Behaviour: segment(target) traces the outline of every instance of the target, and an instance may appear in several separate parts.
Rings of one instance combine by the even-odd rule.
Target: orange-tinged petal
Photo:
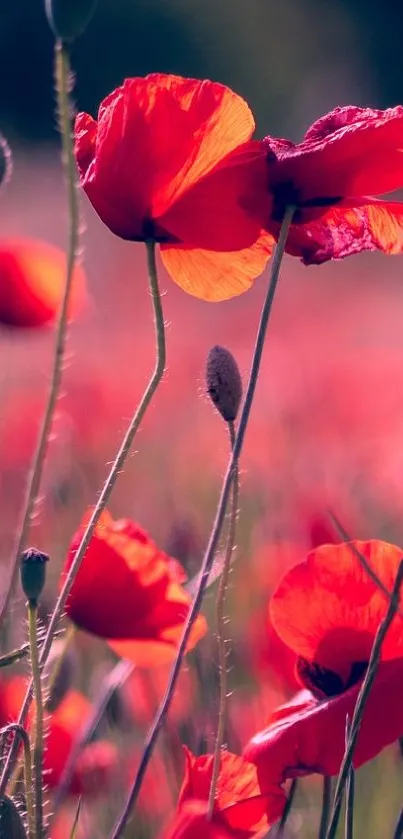
[[[286,779],[317,773],[329,776],[337,775],[345,749],[345,727],[347,718],[352,719],[360,687],[358,684],[344,693],[325,701],[313,703],[281,717],[275,722],[254,736],[245,749],[245,758],[257,766],[260,785],[282,784]],[[403,658],[388,662],[382,662],[366,704],[355,750],[353,763],[356,768],[375,757],[388,745],[396,741],[403,733],[403,705],[401,701],[401,687],[403,676]]]
[[[194,248],[188,249],[165,245],[161,247],[161,257],[167,271],[173,280],[184,290],[190,294],[206,301],[218,302],[232,298],[245,292],[253,285],[253,281],[262,273],[271,255],[274,245],[274,239],[263,231],[254,245],[248,248],[229,253],[222,253]]]
[[[137,667],[156,667],[173,661],[177,653],[183,630],[183,624],[162,630],[154,640],[146,638],[138,640],[126,640],[108,641],[108,645],[118,656],[129,660],[135,663]],[[186,649],[191,650],[207,632],[207,623],[203,616],[199,615],[193,626]]]
[[[44,241],[26,238],[11,238],[0,241],[0,323],[18,327],[38,327],[55,320],[61,304],[66,274],[66,256],[64,252]],[[76,266],[74,273],[69,313],[72,317],[83,307],[86,298],[84,273],[80,266]]]
[[[220,818],[216,816],[211,819],[207,818],[208,810],[208,806],[205,801],[192,800],[186,802],[180,810],[175,815],[171,822],[162,832],[160,839],[233,839],[238,835],[230,829]]]
[[[309,553],[306,559],[288,571],[272,597],[270,604],[270,613],[274,628],[282,639],[298,656],[340,675],[344,681],[348,679],[353,664],[368,661],[374,638],[387,607],[387,598],[372,581],[349,546],[344,544],[320,546]],[[387,589],[391,592],[403,551],[396,546],[375,540],[366,542],[357,541],[352,544],[364,557]],[[403,619],[396,616],[382,649],[383,658],[397,657],[403,653]]]

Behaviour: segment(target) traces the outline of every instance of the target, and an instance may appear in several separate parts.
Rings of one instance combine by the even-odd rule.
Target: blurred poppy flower
[[[316,772],[331,776],[338,773],[345,746],[345,720],[352,717],[362,680],[365,673],[376,632],[386,612],[387,599],[366,573],[348,544],[322,546],[309,553],[306,559],[287,572],[272,598],[270,609],[273,624],[282,640],[298,656],[296,668],[300,680],[310,690],[308,695],[300,696],[271,715],[268,727],[253,737],[245,751],[245,757],[257,765],[260,783],[281,783],[288,778]],[[392,622],[381,650],[381,664],[366,706],[354,756],[354,765],[358,766],[374,757],[387,745],[403,734],[403,708],[399,700],[401,680],[403,675],[403,620],[398,613]],[[402,555],[401,548],[376,540],[351,543],[363,556],[387,589],[392,589]]]
[[[319,119],[310,127],[301,143],[296,145],[290,141],[268,136],[262,141],[267,153],[268,185],[273,205],[265,228],[277,238],[286,205],[296,205],[296,210],[288,237],[286,249],[289,254],[300,256],[306,264],[321,263],[333,258],[340,258],[365,250],[380,250],[389,254],[401,253],[403,249],[403,204],[387,200],[377,200],[374,196],[391,192],[403,187],[403,152],[401,140],[403,125],[403,106],[382,110],[349,106],[336,109]]]
[[[202,299],[216,301],[232,297],[248,289],[253,279],[261,273],[271,253],[273,238],[262,231],[261,221],[268,199],[262,186],[266,168],[264,151],[257,143],[249,142],[255,127],[254,118],[246,102],[227,87],[217,83],[161,74],[153,74],[143,78],[129,78],[100,104],[98,122],[84,112],[77,116],[75,126],[75,152],[82,186],[101,219],[116,235],[131,241],[152,240],[160,244],[163,263],[171,276],[184,290]]]
[[[255,766],[239,756],[223,750],[216,792],[214,815],[218,815],[225,825],[239,837],[248,837],[262,830],[267,831],[270,825],[280,818],[285,804],[285,794],[276,787],[260,787]],[[185,749],[186,759],[185,779],[179,796],[178,809],[190,800],[208,801],[213,768],[213,755],[203,755],[197,758],[187,749]]]
[[[64,252],[44,241],[21,238],[0,240],[0,323],[13,327],[30,328],[40,327],[54,320],[57,316],[63,293],[66,270],[66,256]],[[85,277],[82,269],[78,265],[75,269],[71,298],[70,315],[73,316],[82,306],[85,299]]]
[[[145,667],[154,666],[170,660],[175,655],[191,600],[181,585],[186,578],[181,565],[161,551],[143,530],[127,519],[115,521],[105,510],[98,523],[66,604],[67,615],[78,627],[107,640],[111,648],[119,655]],[[66,575],[73,560],[86,526],[86,519],[71,543],[64,571]],[[206,632],[206,620],[199,615],[190,637],[189,648],[193,647]]]
[[[186,802],[176,814],[171,822],[162,832],[160,839],[232,839],[238,835],[233,831],[215,814],[212,819],[207,819],[208,809],[208,804],[202,801],[191,800]]]

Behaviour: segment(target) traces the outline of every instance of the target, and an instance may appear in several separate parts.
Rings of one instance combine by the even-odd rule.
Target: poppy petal
[[[101,219],[117,235],[131,240],[150,238],[146,221],[163,215],[173,202],[238,146],[250,138],[254,128],[254,119],[248,106],[243,99],[221,84],[161,74],[154,74],[143,78],[128,79],[107,97],[100,106],[97,124],[86,114],[78,114],[75,126],[75,151],[83,187]],[[170,239],[169,230],[152,230],[155,238]]]
[[[299,656],[320,666],[338,674],[347,681],[354,663],[368,661],[375,634],[386,612],[387,600],[385,596],[372,581],[349,546],[343,543],[336,545],[324,545],[310,552],[305,560],[288,571],[273,595],[270,604],[270,615],[275,629],[282,640]],[[365,542],[353,542],[353,546],[365,557],[368,563],[387,588],[391,591],[403,551],[396,546],[374,540]],[[382,650],[383,658],[395,657],[403,652],[403,626],[401,617],[396,616]]]
[[[253,281],[262,273],[271,255],[274,245],[274,239],[268,234],[263,232],[254,245],[248,248],[229,253],[222,253],[194,248],[189,250],[173,246],[161,246],[161,255],[164,266],[173,280],[186,292],[206,301],[219,302],[244,293],[253,285]]]
[[[290,229],[287,241],[286,249],[289,254],[300,257],[306,265],[323,263],[332,259],[340,259],[367,250],[379,250],[386,254],[393,255],[403,253],[403,205],[397,202],[385,202],[370,198],[342,202],[316,220],[302,224],[294,224]],[[273,235],[278,236],[278,226],[271,224]]]
[[[356,685],[347,691],[326,701],[318,702],[315,706],[300,710],[285,716],[252,738],[244,752],[245,758],[257,766],[260,785],[281,784],[287,779],[317,773],[328,776],[336,775],[339,771],[345,748],[345,727],[347,718],[352,719],[360,687]],[[403,706],[401,700],[401,687],[403,676],[403,658],[381,663],[365,708],[354,756],[353,764],[357,768],[373,758],[403,734]]]
[[[183,632],[183,623],[161,630],[155,640],[147,638],[136,640],[108,640],[108,645],[119,657],[127,659],[135,663],[137,667],[156,667],[171,662],[176,657],[178,648]],[[203,616],[199,615],[192,628],[186,649],[188,651],[194,648],[199,641],[207,633],[207,623]]]
[[[208,804],[204,801],[191,800],[186,802],[180,810],[175,815],[172,821],[163,832],[160,839],[233,839],[237,834],[230,830],[224,822],[216,816],[211,819],[207,818],[208,812]]]
[[[384,111],[374,111],[349,108],[326,115],[308,131],[304,141],[292,149],[286,149],[280,153],[276,163],[275,184],[291,182],[298,193],[298,204],[321,198],[351,197],[369,194],[379,195],[401,188],[403,181],[403,145],[402,141],[403,119],[403,106]],[[264,141],[270,147],[271,137]]]

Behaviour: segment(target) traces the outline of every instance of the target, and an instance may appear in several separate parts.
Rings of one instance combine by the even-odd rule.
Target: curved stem
[[[42,792],[43,784],[43,761],[44,739],[44,724],[43,717],[44,713],[41,675],[39,663],[39,657],[37,631],[37,612],[38,610],[36,601],[28,601],[28,614],[29,636],[35,704],[35,725],[33,747],[35,811],[35,839],[43,839],[43,796]]]
[[[25,546],[40,486],[50,435],[54,413],[58,398],[62,379],[67,334],[69,306],[79,238],[79,213],[76,174],[72,141],[69,95],[70,66],[68,48],[57,42],[55,50],[55,76],[64,168],[68,197],[69,236],[68,241],[66,275],[59,315],[56,329],[52,371],[49,392],[27,485],[25,500],[21,522],[18,529],[18,536],[14,551],[8,584],[4,588],[4,594],[0,609],[0,625],[6,613],[15,588],[18,572],[18,563]]]
[[[232,455],[229,462],[223,484],[213,527],[203,561],[197,590],[187,617],[175,661],[172,668],[166,692],[147,737],[137,774],[122,812],[112,831],[111,839],[119,839],[122,835],[138,795],[162,725],[170,706],[192,628],[199,613],[224,521],[235,470],[241,453],[257,383],[263,352],[267,328],[278,281],[280,268],[285,249],[286,241],[295,208],[291,207],[286,210],[275,252],[272,261],[269,285],[262,311],[253,356],[251,370]]]
[[[377,631],[371,652],[367,670],[358,695],[350,727],[348,741],[337,781],[329,827],[325,839],[334,839],[336,834],[344,791],[353,761],[354,752],[366,704],[377,673],[382,645],[390,625],[399,607],[399,594],[403,579],[403,560],[399,566],[391,597],[386,614]]]
[[[216,791],[221,761],[221,754],[224,738],[226,719],[227,687],[227,672],[225,626],[225,604],[232,558],[234,547],[238,514],[239,492],[239,476],[238,465],[235,464],[229,526],[222,573],[219,585],[216,607],[217,636],[218,644],[220,680],[219,715],[214,753],[213,767],[208,807],[208,818],[212,818]],[[231,450],[233,450],[235,439],[235,430],[234,421],[229,421],[228,426],[230,438]]]
[[[23,761],[24,765],[24,781],[27,817],[29,839],[35,839],[35,817],[34,812],[33,789],[32,773],[31,750],[29,736],[26,730],[20,725],[11,723],[0,731],[1,743],[10,733],[14,733],[22,739],[23,745],[24,757]]]
[[[150,290],[153,306],[156,337],[156,361],[155,368],[140,402],[133,416],[86,528],[68,573],[51,617],[40,655],[40,665],[41,671],[47,660],[58,625],[63,615],[67,599],[79,570],[92,535],[101,514],[105,508],[117,479],[123,467],[130,450],[137,431],[155,392],[162,378],[165,367],[166,355],[164,319],[155,260],[155,242],[146,242]],[[0,784],[0,796],[4,793],[8,778],[15,759],[15,750],[11,749],[4,767]],[[24,724],[32,700],[32,681],[26,693],[18,722]]]

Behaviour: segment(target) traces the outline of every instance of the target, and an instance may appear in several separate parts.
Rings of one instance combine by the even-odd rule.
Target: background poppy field
[[[320,542],[339,540],[328,511],[332,509],[353,537],[403,543],[403,401],[402,258],[389,259],[377,252],[309,269],[289,257],[284,261],[257,393],[241,463],[241,503],[236,558],[231,574],[228,614],[230,700],[226,742],[237,753],[273,710],[296,689],[292,666],[268,624],[268,600],[283,573]],[[253,105],[260,137],[268,132],[297,139],[321,113],[351,101],[381,109],[403,100],[403,60],[393,8],[385,21],[378,3],[341,2],[325,5],[318,0],[287,0],[272,5],[268,0],[179,0],[140,2],[100,0],[93,22],[72,52],[76,78],[74,98],[79,110],[95,112],[98,102],[125,77],[160,71],[214,79],[230,85]],[[82,261],[89,294],[69,331],[67,361],[30,542],[51,554],[41,618],[46,623],[71,538],[87,508],[93,505],[154,361],[154,348],[144,246],[120,241],[106,229],[82,197]],[[228,457],[227,432],[205,393],[205,361],[210,348],[218,343],[232,350],[245,381],[264,293],[261,279],[244,296],[214,305],[189,297],[169,281],[160,265],[167,333],[167,371],[108,506],[115,518],[127,517],[139,523],[163,550],[180,560],[190,578],[199,570]],[[29,236],[65,248],[67,213],[57,134],[52,79],[52,40],[41,2],[25,1],[2,9],[0,127],[13,148],[13,176],[0,193],[1,239]],[[52,839],[68,839],[80,793],[82,806],[77,839],[107,836],[139,758],[145,733],[165,688],[167,667],[135,670],[110,706],[64,807],[52,829]],[[0,330],[0,558],[5,568],[15,540],[26,478],[47,393],[53,346],[52,329],[8,329]],[[185,768],[182,742],[196,754],[213,750],[217,712],[218,680],[213,618],[215,589],[212,585],[202,608],[211,630],[188,657],[168,720],[141,794],[138,815],[127,830],[127,839],[154,838],[174,811]],[[49,771],[58,773],[58,766],[116,658],[102,641],[77,633],[66,678],[74,693],[69,707],[61,708],[49,735]],[[357,773],[356,814],[357,835],[373,839],[390,835],[403,798],[403,759],[397,744]],[[322,792],[317,776],[302,782],[287,827],[287,839],[316,837]],[[20,703],[19,680],[27,670],[24,661],[0,676],[0,715],[2,724]],[[26,638],[23,594],[14,605],[3,648],[18,647]]]

